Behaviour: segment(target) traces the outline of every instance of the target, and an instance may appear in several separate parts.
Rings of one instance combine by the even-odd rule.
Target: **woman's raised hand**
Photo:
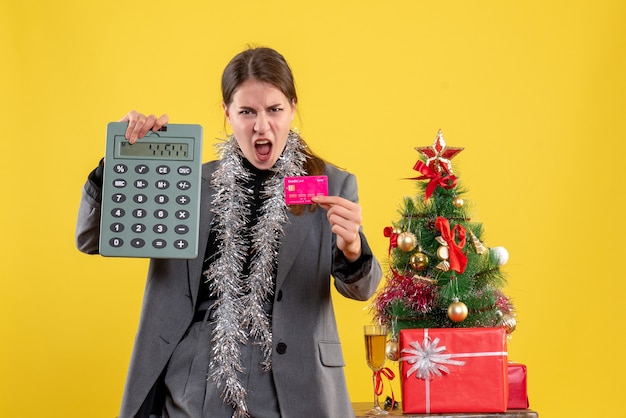
[[[162,128],[169,120],[168,114],[164,114],[157,118],[154,114],[146,115],[133,110],[132,110],[123,117],[119,122],[129,122],[125,134],[126,139],[132,144],[138,139],[142,138],[151,130],[155,132]]]

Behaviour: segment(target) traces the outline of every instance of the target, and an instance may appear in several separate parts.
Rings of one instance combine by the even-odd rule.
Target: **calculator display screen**
[[[184,160],[192,159],[189,152],[189,143],[155,142],[139,141],[131,145],[129,142],[119,142],[119,156],[129,158],[150,158],[161,159]]]

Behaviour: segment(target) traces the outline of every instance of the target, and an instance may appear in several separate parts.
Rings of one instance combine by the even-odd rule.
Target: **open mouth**
[[[271,155],[272,143],[268,140],[260,140],[255,143],[255,150],[257,158],[262,161],[268,161]]]

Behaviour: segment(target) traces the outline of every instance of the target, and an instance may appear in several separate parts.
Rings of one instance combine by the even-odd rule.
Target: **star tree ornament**
[[[411,178],[415,180],[430,180],[425,190],[424,197],[425,201],[430,198],[437,187],[441,187],[447,189],[452,189],[456,187],[457,178],[453,173],[452,165],[450,160],[465,148],[455,147],[447,147],[441,131],[440,129],[432,146],[426,147],[414,147],[422,156],[425,161],[420,160],[414,165],[414,169],[422,174],[422,176]],[[462,200],[456,200],[457,208],[463,205]]]
[[[418,152],[424,156],[426,160],[425,165],[439,173],[445,173],[449,175],[453,174],[452,165],[450,160],[465,148],[453,147],[448,147],[443,137],[442,131],[440,129],[432,146],[426,147],[414,147]]]

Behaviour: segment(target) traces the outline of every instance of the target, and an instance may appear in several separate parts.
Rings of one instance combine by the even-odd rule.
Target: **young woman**
[[[234,134],[220,145],[220,159],[203,164],[201,203],[200,257],[191,260],[151,259],[140,321],[119,417],[225,417],[342,418],[353,417],[343,370],[344,362],[331,300],[331,282],[344,297],[366,301],[375,291],[382,275],[380,266],[374,257],[361,230],[361,216],[355,176],[316,157],[298,134],[290,130],[297,99],[292,72],[282,55],[270,48],[250,48],[233,57],[222,75],[223,109]],[[98,254],[102,165],[93,171],[84,187],[78,216],[76,236],[77,247],[85,253]],[[313,205],[287,206],[284,200],[283,177],[301,175],[328,175],[329,196],[315,197]],[[132,110],[121,120],[129,123],[125,137],[132,143],[169,122],[167,116],[147,116]]]

